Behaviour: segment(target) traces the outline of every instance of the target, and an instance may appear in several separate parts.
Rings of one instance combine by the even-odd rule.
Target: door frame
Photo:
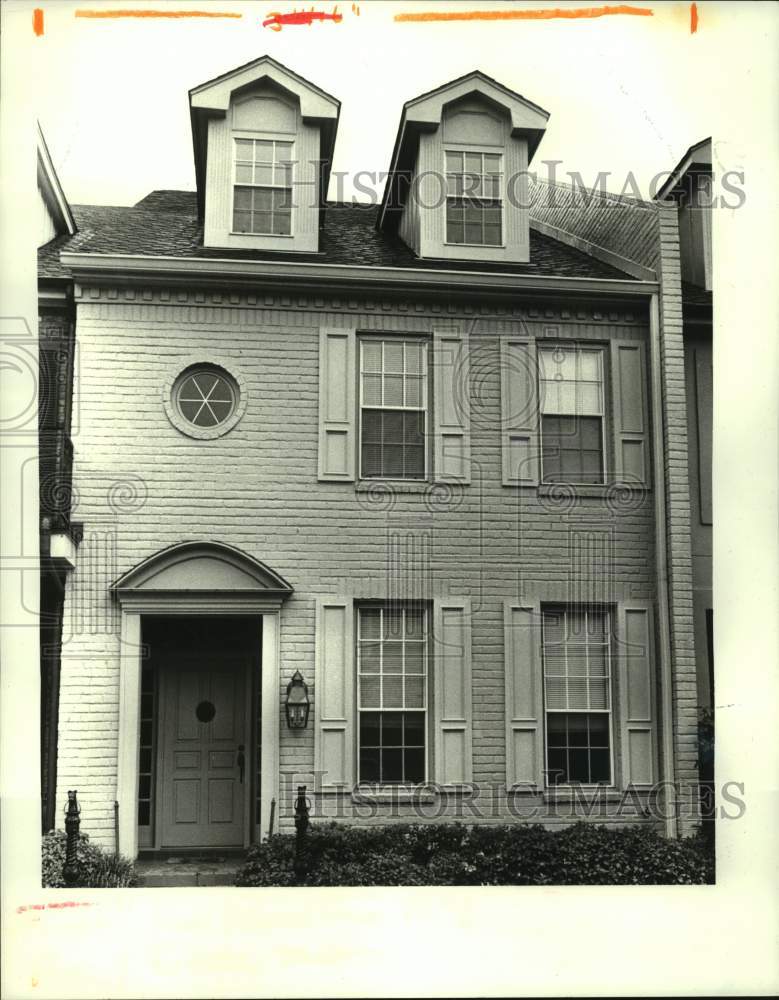
[[[261,717],[259,721],[261,746],[261,793],[259,839],[264,836],[268,826],[272,800],[279,798],[280,664],[280,617],[281,599],[277,597],[213,595],[145,595],[141,593],[123,598],[121,605],[120,672],[117,776],[118,828],[118,852],[133,859],[138,856],[137,801],[138,797],[141,681],[142,664],[149,652],[142,642],[141,619],[144,614],[157,616],[204,615],[224,616],[249,615],[262,617],[259,689],[261,693]],[[252,740],[250,746],[256,752],[256,740]]]
[[[184,853],[192,851],[192,847],[171,847],[162,843],[163,824],[162,820],[163,800],[165,793],[165,743],[161,733],[169,707],[166,689],[168,678],[165,673],[175,672],[179,664],[172,664],[157,668],[159,674],[157,681],[157,699],[155,715],[156,743],[153,765],[155,777],[153,851],[171,850],[180,851]],[[252,695],[253,691],[252,662],[255,657],[247,656],[243,666],[243,693],[244,702],[243,719],[245,762],[245,779],[243,783],[243,802],[242,845],[245,849],[250,845],[254,804],[253,785],[253,764],[256,759],[257,742],[255,725],[262,725],[254,710]],[[203,853],[229,850],[234,848],[214,847],[206,844],[193,849]]]

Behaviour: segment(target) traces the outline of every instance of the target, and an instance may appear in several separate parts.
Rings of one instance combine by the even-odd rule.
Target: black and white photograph
[[[427,0],[283,3],[247,0],[28,2],[3,3],[2,356],[3,933],[6,997],[770,995],[779,987],[777,881],[777,317],[775,313],[778,5],[718,2],[605,5]]]

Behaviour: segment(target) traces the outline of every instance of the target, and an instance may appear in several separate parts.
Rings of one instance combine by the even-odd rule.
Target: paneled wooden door
[[[214,848],[241,847],[248,843],[248,831],[252,753],[250,743],[251,707],[249,666],[245,658],[221,658],[216,655],[186,656],[179,662],[169,657],[160,677],[160,715],[157,814],[159,818],[157,844],[158,848]]]

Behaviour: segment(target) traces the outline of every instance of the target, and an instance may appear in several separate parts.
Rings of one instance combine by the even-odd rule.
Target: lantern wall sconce
[[[310,701],[308,695],[308,687],[300,672],[296,670],[287,686],[286,708],[287,724],[289,729],[306,729],[310,708]]]

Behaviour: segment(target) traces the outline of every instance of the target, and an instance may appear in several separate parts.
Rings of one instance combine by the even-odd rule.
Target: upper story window
[[[289,236],[292,232],[292,142],[265,139],[235,138],[235,178],[233,208],[233,229],[234,233]]]
[[[360,340],[360,475],[364,478],[425,479],[427,475],[426,441],[428,419],[427,344],[422,340],[366,338]]]
[[[603,349],[572,344],[538,347],[540,377],[542,480],[546,483],[600,484],[604,483],[604,392]]]
[[[501,155],[497,153],[447,151],[445,155],[447,191],[446,210],[446,243],[484,246],[502,246]]]

